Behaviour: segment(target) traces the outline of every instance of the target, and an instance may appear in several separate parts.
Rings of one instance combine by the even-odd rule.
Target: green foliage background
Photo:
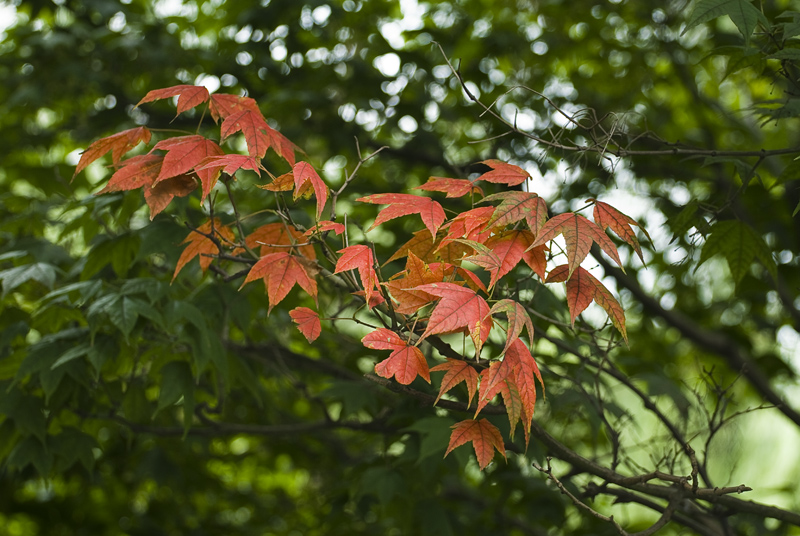
[[[466,446],[443,460],[452,415],[363,380],[377,358],[360,344],[358,332],[338,321],[312,346],[292,327],[286,310],[310,301],[294,293],[268,317],[264,289],[233,285],[189,267],[169,285],[188,222],[204,217],[197,196],[179,200],[150,224],[139,192],[92,196],[109,172],[98,163],[71,182],[79,152],[95,139],[138,125],[194,131],[199,115],[177,117],[167,102],[132,108],[148,90],[182,83],[219,85],[219,91],[249,93],[284,135],[302,147],[334,188],[357,163],[356,138],[363,151],[390,147],[365,165],[343,199],[352,241],[375,218],[375,207],[352,201],[363,194],[407,190],[433,175],[467,177],[486,157],[507,160],[541,174],[551,212],[577,209],[590,197],[622,200],[616,207],[639,218],[654,238],[645,248],[647,266],[626,261],[626,275],[604,269],[627,311],[630,346],[616,349],[609,358],[684,429],[719,487],[749,475],[753,499],[798,512],[800,465],[795,448],[800,422],[776,409],[761,409],[715,430],[731,414],[777,403],[740,373],[744,359],[791,412],[799,410],[800,285],[798,219],[800,169],[791,154],[762,157],[757,151],[797,147],[800,7],[789,1],[744,2],[516,1],[391,2],[387,1],[299,2],[294,0],[177,2],[37,1],[16,4],[16,21],[0,39],[0,387],[0,535],[160,534],[612,534],[613,526],[579,512],[529,462],[543,463],[545,448],[534,440],[526,456],[511,455],[480,474]],[[535,352],[548,386],[547,401],[537,408],[537,423],[572,449],[603,464],[609,463],[609,427],[621,432],[625,469],[634,474],[657,468],[689,474],[664,429],[643,415],[642,402],[574,356],[593,352],[592,337],[540,318]],[[603,159],[593,152],[551,150],[506,128],[467,100],[435,43],[439,44],[485,104],[496,100],[504,118],[542,137],[561,126],[551,105],[522,86],[541,92],[566,111],[593,108],[607,132],[622,132],[631,149],[668,153]],[[244,172],[236,184],[241,211],[253,227],[269,221],[270,197]],[[736,515],[721,534],[798,534],[796,526],[754,515]],[[647,527],[659,516],[601,495],[592,505],[637,531]],[[415,230],[404,218],[368,235],[385,258]],[[566,304],[554,294],[537,290],[535,304],[549,318],[568,320]],[[192,416],[202,406],[231,426],[216,428]],[[672,154],[666,140],[721,153]],[[578,471],[564,482],[577,494],[590,479]],[[587,144],[592,140],[566,132],[563,143]],[[350,424],[325,426],[326,412]],[[754,431],[770,438],[766,445],[751,441]],[[275,175],[289,170],[267,160]],[[578,327],[598,325],[590,314]],[[675,523],[664,534],[688,530]]]

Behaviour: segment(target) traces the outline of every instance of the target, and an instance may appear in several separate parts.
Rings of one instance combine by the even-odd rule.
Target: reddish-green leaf
[[[328,197],[328,188],[312,166],[306,162],[299,162],[293,166],[293,173],[295,185],[295,191],[294,198],[297,199],[302,188],[305,183],[309,182],[313,188],[317,201],[317,219],[321,218],[322,212]]]
[[[471,181],[464,179],[459,179],[436,177],[430,177],[428,181],[424,184],[414,188],[416,189],[446,193],[446,197],[451,198],[457,198],[472,193],[483,195],[483,191]]]
[[[493,213],[486,225],[487,229],[493,226],[504,226],[513,224],[521,220],[525,219],[535,237],[547,219],[547,208],[543,199],[534,193],[519,191],[509,191],[493,194],[482,199],[481,203],[502,199],[501,203],[495,208]]]
[[[442,298],[436,305],[431,313],[427,327],[420,340],[434,334],[454,332],[466,329],[472,339],[478,355],[489,334],[492,327],[492,321],[486,301],[473,290],[453,283],[432,283],[418,286],[413,290],[421,290]]]
[[[639,226],[638,222],[609,205],[603,202],[595,201],[595,205],[593,215],[595,222],[604,229],[609,228],[613,231],[623,240],[633,247],[642,262],[644,261],[641,248],[632,226]],[[646,230],[642,229],[646,236]]]
[[[242,286],[259,278],[263,279],[267,289],[269,304],[269,311],[287,296],[296,283],[317,301],[317,285],[313,277],[307,270],[306,263],[302,262],[303,257],[292,255],[284,251],[276,253],[271,253],[264,256],[251,268]]]
[[[521,405],[521,417],[525,431],[526,447],[529,441],[531,422],[533,417],[537,395],[535,383],[537,378],[544,392],[544,386],[538,366],[527,347],[521,340],[517,338],[509,347],[504,356],[504,360],[512,364],[513,372],[513,380],[520,395]]]
[[[356,269],[358,272],[365,294],[365,300],[369,304],[371,300],[372,294],[378,284],[378,278],[374,268],[375,262],[371,248],[364,245],[353,245],[338,251],[341,255],[337,262],[334,273]]]
[[[507,340],[504,348],[502,354],[506,352],[514,341],[519,339],[522,332],[523,328],[527,329],[530,340],[533,341],[534,331],[531,319],[524,307],[516,301],[511,299],[502,299],[493,305],[490,310],[490,314],[495,314],[499,312],[505,313],[508,319]]]
[[[446,456],[454,449],[466,443],[471,441],[476,454],[480,469],[483,470],[492,460],[495,448],[505,457],[505,452],[503,440],[499,430],[486,419],[478,420],[465,420],[455,424],[451,427],[453,430],[445,456]]]
[[[151,137],[151,133],[147,128],[142,126],[120,132],[116,134],[95,141],[83,152],[74,172],[73,178],[90,164],[103,156],[110,151],[112,152],[112,163],[117,164],[122,156],[137,146],[140,142],[149,143]]]
[[[218,247],[211,239],[204,235],[212,235],[212,222],[210,221],[196,229],[200,232],[191,231],[187,237],[182,243],[188,243],[178,260],[172,279],[173,281],[178,274],[185,265],[194,258],[199,256],[200,267],[204,272],[214,259],[205,255],[215,255],[219,253]],[[232,243],[235,238],[233,232],[228,228],[222,225],[218,219],[214,219],[213,224],[214,235],[224,244],[225,242]]]
[[[493,169],[491,171],[483,174],[479,179],[494,183],[499,183],[506,184],[510,186],[514,186],[523,183],[526,179],[530,178],[530,174],[520,167],[497,160],[492,159],[479,162]]]
[[[304,307],[297,307],[289,312],[290,317],[297,325],[298,330],[305,336],[309,343],[315,341],[321,333],[321,326],[319,314],[311,309]]]
[[[401,258],[407,256],[411,251],[418,257],[426,262],[435,262],[435,257],[436,243],[429,233],[424,230],[413,232],[413,237],[407,242],[398,248],[396,252],[386,261],[387,263]]]
[[[558,235],[563,234],[566,242],[569,271],[570,276],[589,253],[593,241],[598,244],[620,267],[621,262],[615,245],[600,227],[580,214],[570,213],[565,213],[553,217],[545,223],[531,248],[543,245]]]
[[[370,230],[380,224],[395,218],[411,214],[419,214],[422,220],[434,239],[446,216],[440,204],[430,198],[408,194],[376,194],[357,199],[357,201],[375,204],[388,204],[386,208],[380,211]]]
[[[179,96],[177,104],[177,115],[178,115],[205,102],[209,99],[209,92],[204,86],[184,85],[177,85],[167,88],[159,89],[148,92],[144,98],[137,103],[136,107],[148,102]]]
[[[489,272],[491,276],[489,288],[493,287],[499,278],[498,274],[501,270],[502,266],[502,261],[490,248],[478,242],[460,239],[456,239],[453,241],[469,246],[478,253],[464,258],[463,260],[471,262],[483,268]]]
[[[430,383],[430,378],[428,366],[423,354],[416,346],[410,345],[391,330],[384,328],[380,328],[363,337],[362,342],[366,347],[374,349],[385,349],[392,350],[392,354],[386,359],[376,364],[375,369],[377,375],[388,379],[394,376],[398,382],[405,385],[411,384],[418,375]]]
[[[567,293],[567,300],[573,325],[576,318],[593,300],[606,311],[614,326],[619,330],[627,343],[627,337],[625,323],[625,314],[619,303],[609,291],[590,273],[581,267],[569,276],[569,270],[567,265],[562,265],[553,269],[548,275],[546,283],[566,281]]]
[[[475,416],[505,388],[505,381],[514,373],[514,363],[510,360],[491,360],[489,368],[483,370],[480,376],[480,383],[478,397],[478,401]]]
[[[469,398],[467,404],[468,408],[478,388],[478,373],[469,363],[465,361],[448,358],[446,363],[440,364],[430,369],[431,372],[438,371],[446,371],[441,383],[439,393],[434,403],[435,405],[443,395],[452,389],[461,382],[465,382],[468,390],[468,394]]]
[[[487,227],[487,223],[494,211],[494,207],[489,206],[487,207],[481,207],[469,210],[458,215],[450,222],[447,235],[443,240],[440,246],[440,249],[446,245],[452,240],[461,238],[478,242],[483,243],[491,236],[491,232]]]

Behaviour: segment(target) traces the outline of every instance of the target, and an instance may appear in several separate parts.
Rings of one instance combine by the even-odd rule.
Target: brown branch
[[[593,249],[593,256],[606,272],[614,278],[620,286],[630,291],[639,301],[650,316],[658,316],[677,329],[684,337],[702,348],[723,358],[734,371],[741,372],[762,396],[769,402],[777,407],[783,414],[800,427],[800,413],[794,409],[779,395],[773,390],[768,379],[745,350],[728,338],[717,333],[705,330],[696,323],[677,312],[664,309],[657,300],[648,295],[633,278],[626,275],[618,268],[611,265]]]

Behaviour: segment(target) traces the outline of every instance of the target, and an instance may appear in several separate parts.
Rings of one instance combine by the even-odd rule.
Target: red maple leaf
[[[261,114],[255,99],[248,97],[226,94],[215,94],[210,96],[210,109],[212,117],[217,124],[220,119],[224,119],[237,112],[248,110]]]
[[[421,290],[442,298],[436,305],[431,313],[426,330],[420,338],[420,341],[433,334],[454,332],[464,329],[468,332],[473,341],[478,356],[492,328],[492,320],[489,314],[489,307],[485,300],[472,289],[452,283],[431,283],[418,286],[413,290]]]
[[[483,370],[480,375],[480,383],[478,397],[478,401],[475,416],[490,402],[507,387],[505,383],[507,379],[513,378],[514,364],[511,360],[491,360],[489,368]]]
[[[289,312],[290,317],[297,325],[298,329],[310,343],[316,340],[321,333],[321,326],[319,314],[311,309],[304,307],[297,307]]]
[[[565,213],[553,217],[545,223],[531,248],[545,244],[559,234],[563,234],[566,242],[569,271],[570,276],[589,253],[593,241],[598,244],[620,267],[621,262],[615,246],[603,229],[580,214],[572,213]]]
[[[385,328],[380,328],[365,336],[362,340],[363,345],[372,349],[385,349],[392,350],[392,354],[386,359],[375,365],[375,371],[379,376],[389,379],[394,376],[399,383],[406,385],[410,384],[418,375],[430,383],[429,369],[423,354],[419,348],[402,339],[394,332]]]
[[[294,199],[298,198],[304,184],[310,183],[313,188],[317,201],[317,219],[321,218],[322,212],[327,201],[328,197],[328,187],[309,163],[305,162],[298,162],[293,167],[292,173],[294,177],[295,189]]]
[[[529,178],[530,174],[523,169],[515,165],[506,163],[498,160],[491,159],[480,162],[493,170],[480,176],[479,180],[484,180],[489,182],[506,184],[510,186],[519,185]]]
[[[187,237],[182,243],[188,243],[178,260],[172,280],[173,281],[184,266],[190,261],[196,257],[200,256],[199,260],[202,271],[206,270],[213,260],[213,258],[206,255],[214,255],[219,253],[218,246],[210,239],[206,235],[212,235],[212,222],[210,221],[196,229],[200,232],[191,231]],[[227,227],[223,226],[218,219],[213,219],[213,236],[217,237],[221,243],[233,243],[235,238],[233,232]]]
[[[237,154],[226,154],[219,156],[210,156],[202,160],[195,168],[196,171],[207,169],[220,170],[228,175],[232,175],[240,169],[249,169],[255,171],[260,176],[260,172],[263,167],[258,159],[252,156]]]
[[[378,284],[378,278],[374,268],[375,262],[371,248],[364,245],[353,245],[338,251],[341,255],[337,262],[334,273],[355,269],[357,270],[365,293],[365,299],[368,305],[370,303],[372,294],[375,288]]]
[[[197,188],[197,182],[193,175],[182,175],[177,177],[173,177],[156,183],[149,187],[143,188],[145,201],[150,210],[150,220],[167,207],[174,197],[184,197],[188,195]]]
[[[478,242],[483,243],[491,236],[491,232],[486,225],[495,210],[494,207],[489,206],[472,209],[457,215],[449,224],[447,236],[443,239],[439,248],[440,249],[449,244],[449,242],[455,239],[461,238]]]
[[[593,215],[595,222],[605,230],[610,227],[621,239],[633,247],[642,262],[644,261],[641,248],[632,226],[639,226],[638,222],[609,205],[603,202],[595,201],[595,205]],[[642,227],[642,230],[649,239],[646,231]]]
[[[490,249],[500,261],[499,269],[493,274],[496,281],[512,270],[522,259],[538,275],[543,279],[546,266],[545,246],[529,249],[533,242],[533,234],[526,230],[512,230],[491,236],[486,242],[486,247]]]
[[[340,235],[345,231],[345,227],[343,224],[331,221],[324,220],[316,222],[315,226],[305,232],[303,236],[311,236],[317,234],[333,231],[336,235]]]
[[[95,141],[83,152],[74,172],[73,178],[90,164],[103,156],[110,151],[112,152],[112,163],[117,164],[122,156],[137,146],[140,142],[149,143],[151,136],[151,132],[147,128],[142,126],[120,132],[116,134]]]
[[[97,192],[97,195],[110,192],[131,190],[145,186],[149,187],[154,183],[160,172],[163,159],[160,155],[147,154],[132,157],[124,161],[116,172],[112,176],[104,188]]]
[[[221,137],[223,141],[235,133],[241,131],[245,138],[249,155],[263,158],[270,147],[291,165],[295,164],[294,154],[296,146],[281,134],[270,127],[257,107],[243,107],[240,111],[234,112],[224,118],[220,128]]]
[[[627,343],[624,311],[614,296],[591,273],[580,267],[570,275],[567,265],[562,265],[553,269],[548,275],[545,283],[566,281],[567,293],[567,300],[573,325],[576,318],[593,300],[605,310],[614,325],[620,332]]]
[[[207,157],[223,155],[223,150],[214,142],[198,135],[191,135],[166,139],[157,143],[153,148],[167,151],[162,164],[161,170],[156,181],[160,181],[187,173],[192,170]],[[196,172],[202,184],[203,190],[202,202],[215,183],[219,175],[219,170],[203,169]]]
[[[147,93],[144,98],[137,103],[136,107],[148,102],[172,97],[180,95],[177,104],[177,115],[178,115],[209,100],[209,92],[204,86],[184,85],[177,85],[167,88],[153,90]]]
[[[493,457],[495,448],[505,457],[505,452],[503,440],[499,430],[486,419],[474,420],[469,419],[455,424],[451,427],[453,430],[445,457],[454,449],[468,442],[472,442],[481,471],[491,462]]]
[[[547,219],[547,208],[543,199],[534,193],[519,191],[508,191],[490,195],[482,199],[481,203],[501,199],[501,203],[494,210],[493,214],[486,224],[486,228],[494,226],[506,226],[524,219],[535,237]]]
[[[413,188],[428,191],[433,191],[445,193],[447,198],[457,198],[472,193],[483,195],[483,191],[471,181],[466,179],[458,179],[438,177],[430,177],[426,184]]]
[[[383,223],[395,218],[411,214],[419,214],[427,229],[431,232],[431,236],[435,239],[438,230],[446,218],[444,211],[440,204],[430,198],[408,194],[376,194],[356,199],[358,201],[375,204],[387,204],[388,207],[380,211],[370,230]]]
[[[269,311],[287,296],[290,290],[297,284],[317,301],[317,287],[316,282],[300,256],[292,255],[285,251],[274,253],[270,253],[261,257],[257,263],[251,268],[242,286],[256,279],[263,279],[267,290],[269,305]]]
[[[493,305],[490,310],[490,314],[501,312],[505,313],[508,319],[507,336],[507,340],[501,355],[505,354],[513,342],[518,339],[522,332],[523,328],[527,328],[528,336],[533,342],[534,330],[530,317],[524,307],[519,303],[511,299],[502,299]]]
[[[466,383],[469,397],[467,407],[469,407],[478,387],[478,373],[470,364],[465,361],[447,358],[447,362],[436,366],[430,369],[431,372],[438,371],[447,371],[441,382],[439,393],[433,405],[435,405],[443,395],[462,382]]]
[[[296,250],[302,255],[309,259],[316,260],[316,254],[313,246],[307,243],[308,241],[301,232],[284,222],[276,222],[263,225],[249,234],[245,240],[247,247],[254,249],[260,248],[258,253],[262,256],[275,252]],[[294,248],[286,247],[288,246],[295,246]]]

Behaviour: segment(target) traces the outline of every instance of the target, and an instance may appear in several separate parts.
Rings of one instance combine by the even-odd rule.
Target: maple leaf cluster
[[[472,207],[449,218],[442,205],[432,197],[403,193],[380,193],[357,198],[360,202],[383,206],[369,230],[397,218],[417,215],[424,227],[390,255],[383,266],[405,258],[405,268],[392,274],[380,266],[373,244],[354,244],[338,248],[327,241],[345,239],[345,225],[321,218],[331,196],[328,186],[309,162],[295,160],[296,146],[269,125],[252,98],[212,94],[202,87],[183,85],[149,92],[139,104],[175,97],[178,115],[205,103],[220,132],[216,140],[195,133],[159,140],[149,152],[121,159],[141,143],[150,144],[152,133],[145,127],[130,129],[92,143],[82,155],[75,174],[110,152],[115,171],[100,193],[142,188],[152,217],[165,209],[174,197],[185,197],[199,188],[202,205],[222,176],[227,180],[246,169],[262,178],[262,170],[273,180],[258,186],[277,193],[292,192],[293,202],[315,197],[312,226],[306,229],[287,216],[245,232],[241,220],[226,224],[216,217],[190,231],[172,278],[196,257],[203,272],[213,264],[238,263],[247,266],[242,287],[256,280],[264,281],[270,312],[297,286],[311,298],[317,310],[301,305],[288,313],[310,344],[322,334],[322,318],[318,310],[320,274],[328,273],[350,287],[355,299],[385,323],[362,338],[365,348],[391,353],[375,365],[376,375],[408,385],[420,378],[430,384],[432,372],[442,372],[436,403],[462,382],[466,385],[466,408],[476,404],[473,418],[454,424],[446,454],[471,441],[481,470],[491,462],[495,449],[505,456],[502,434],[488,419],[476,417],[499,396],[509,418],[511,440],[519,423],[527,446],[539,387],[544,394],[544,382],[533,354],[534,328],[528,305],[506,296],[498,289],[503,278],[521,266],[544,284],[564,283],[572,324],[593,300],[601,306],[626,342],[625,313],[616,298],[599,280],[581,266],[594,243],[621,267],[617,246],[606,231],[610,229],[642,258],[641,248],[634,230],[638,223],[602,201],[593,200],[593,220],[572,212],[549,217],[546,202],[535,193],[516,189],[530,178],[521,167],[496,160],[482,161],[488,171],[473,179],[434,177],[416,189],[454,199],[466,197]],[[473,342],[474,356],[447,355],[431,368],[427,340],[459,333]],[[271,174],[261,162],[270,147],[290,169],[282,174]],[[564,236],[566,263],[548,269],[553,238]],[[248,154],[228,153],[222,146],[237,132],[243,135]],[[483,352],[492,331],[505,331],[503,349],[498,352]],[[489,184],[510,188],[484,196]]]

